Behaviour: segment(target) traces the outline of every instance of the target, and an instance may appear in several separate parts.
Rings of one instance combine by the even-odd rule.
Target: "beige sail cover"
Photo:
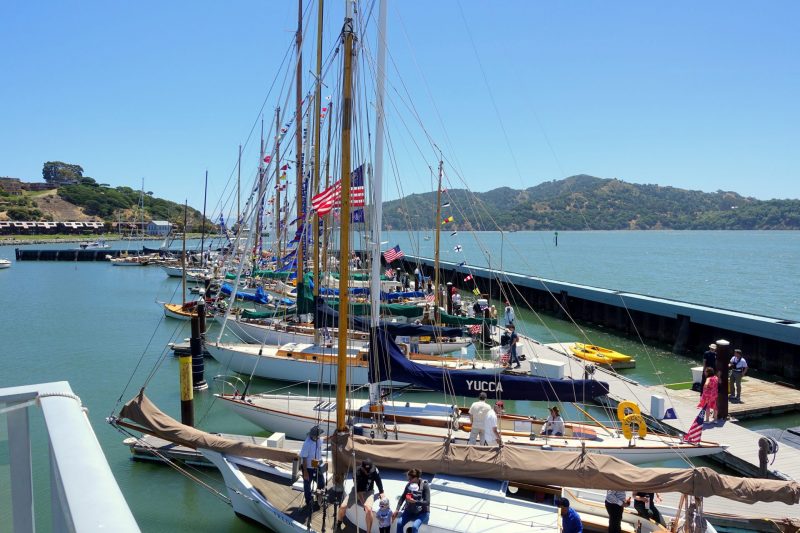
[[[374,440],[342,434],[332,437],[336,442],[337,466],[348,466],[353,458],[359,461],[369,456],[378,465],[386,468],[403,469],[418,468],[424,472],[507,480],[514,482],[584,488],[626,490],[649,492],[678,492],[699,497],[718,496],[747,503],[760,501],[793,504],[800,502],[800,485],[796,482],[747,478],[719,474],[709,468],[640,468],[614,457],[591,453],[544,451],[518,446],[507,446],[503,448],[409,441]]]
[[[120,418],[128,419],[150,430],[152,434],[163,439],[195,449],[203,448],[225,454],[283,462],[290,462],[297,458],[298,454],[292,451],[229,440],[218,435],[211,434],[180,423],[168,415],[159,410],[141,391],[137,396],[124,405],[120,412]]]

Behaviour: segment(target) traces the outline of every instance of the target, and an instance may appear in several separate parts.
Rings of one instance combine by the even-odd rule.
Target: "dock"
[[[609,384],[608,406],[614,408],[622,401],[631,401],[637,403],[649,424],[661,432],[682,435],[687,431],[698,414],[699,393],[691,391],[675,391],[662,386],[645,386],[612,370],[595,367],[594,378]],[[728,445],[727,451],[708,457],[746,476],[755,476],[759,473],[758,444],[761,434],[738,425],[732,420],[704,425],[702,439]],[[750,505],[735,502],[722,498],[712,497],[704,499],[704,511],[714,515],[722,522],[729,518],[732,524],[744,517],[756,519],[776,519],[800,515],[799,509],[780,503],[758,503]],[[777,412],[795,408],[800,397],[800,391],[774,384],[768,384],[780,389],[782,394],[775,394],[773,389],[756,390],[754,382],[748,382],[751,388],[743,385],[743,404],[730,403],[730,409],[732,416],[735,409]],[[584,378],[585,363],[568,352],[565,344],[543,344],[520,334],[520,353],[527,355],[523,365],[535,364],[537,358],[565,363],[565,374],[580,379]],[[789,446],[781,446],[772,463],[768,468],[770,478],[800,480],[800,450]],[[656,419],[650,411],[653,395],[664,398],[666,408],[670,408],[677,414],[675,419]],[[665,502],[670,503],[672,495],[664,494]],[[752,393],[752,407],[749,401]]]
[[[119,257],[126,250],[102,249],[25,249],[15,248],[15,256],[17,261],[108,261],[110,257]],[[135,251],[131,253],[135,256]]]

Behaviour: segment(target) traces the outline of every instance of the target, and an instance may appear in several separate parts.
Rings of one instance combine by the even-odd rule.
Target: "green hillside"
[[[709,193],[649,184],[645,185],[628,183],[615,179],[603,179],[585,175],[579,175],[560,180],[546,182],[524,190],[516,190],[505,187],[482,193],[474,193],[463,189],[447,190],[442,201],[452,204],[442,212],[456,220],[446,227],[468,230],[616,230],[639,229],[707,230],[800,229],[800,200],[759,200],[724,191]],[[413,194],[401,199],[383,203],[384,226],[388,229],[431,229],[434,225],[436,192]]]

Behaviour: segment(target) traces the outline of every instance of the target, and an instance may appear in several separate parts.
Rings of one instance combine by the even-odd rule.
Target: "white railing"
[[[67,382],[54,382],[0,389],[0,413],[7,418],[12,518],[11,530],[15,532],[32,532],[36,530],[33,482],[33,465],[29,409],[39,407],[43,415],[49,442],[49,457],[42,458],[49,463],[50,479],[50,511],[52,519],[52,530],[56,532],[84,532],[100,530],[119,532],[140,532],[139,528],[118,486],[79,399],[73,392]]]

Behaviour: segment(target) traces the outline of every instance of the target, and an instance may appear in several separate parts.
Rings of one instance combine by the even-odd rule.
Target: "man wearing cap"
[[[504,403],[501,399],[494,403],[494,408],[488,412],[485,423],[485,445],[490,446],[498,445],[499,447],[503,446],[502,436],[498,426],[498,416],[502,415],[503,411]]]
[[[384,489],[379,471],[370,458],[365,458],[362,462],[360,467],[356,470],[354,487],[349,496],[341,505],[338,512],[338,521],[341,522],[345,515],[346,510],[357,500],[359,505],[363,506],[365,514],[366,530],[368,532],[372,531],[374,494],[375,485],[378,488],[380,499],[384,499]]]
[[[479,400],[475,402],[470,406],[469,413],[471,428],[468,444],[483,444],[486,439],[485,425],[487,416],[492,409],[490,405],[486,401],[488,395],[484,392],[479,393]]]
[[[583,529],[581,520],[578,514],[574,509],[570,507],[570,501],[566,498],[557,498],[557,506],[559,507],[562,523],[562,533],[582,533]]]
[[[714,373],[716,373],[716,351],[717,347],[715,343],[713,343],[708,346],[708,350],[703,354],[704,362],[704,366],[703,373],[701,381],[701,386],[700,391],[702,392],[703,388],[705,384],[706,376],[705,368],[710,367],[713,369]]]
[[[519,338],[515,331],[515,326],[512,322],[512,324],[508,325],[509,343],[510,349],[509,354],[509,365],[514,364],[513,368],[520,368],[521,364],[517,352],[517,345]]]
[[[311,506],[313,502],[311,487],[312,480],[316,480],[317,488],[324,488],[325,482],[322,470],[322,444],[320,441],[320,435],[324,432],[321,428],[315,425],[309,431],[300,451],[301,467],[302,472],[305,501],[307,506]]]
[[[729,398],[737,401],[741,401],[742,379],[749,369],[746,361],[743,356],[741,349],[734,349],[734,356],[730,359],[729,367],[731,371],[732,393]]]

